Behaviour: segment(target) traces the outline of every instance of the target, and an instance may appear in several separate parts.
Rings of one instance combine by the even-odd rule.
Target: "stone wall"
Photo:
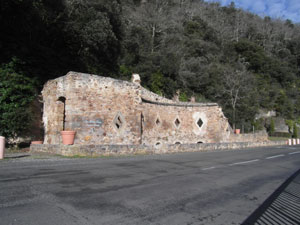
[[[31,145],[30,149],[32,153],[46,153],[57,154],[67,156],[85,156],[94,157],[98,156],[119,155],[147,154],[162,154],[167,153],[190,152],[208,151],[217,150],[221,150],[238,149],[258,147],[276,146],[281,145],[286,145],[286,141],[278,141],[276,142],[249,142],[227,143],[219,143],[197,144],[185,144],[165,145],[159,149],[155,146],[135,145],[44,145]]]
[[[75,144],[140,144],[140,135],[141,113],[139,108],[140,102],[138,95],[140,90],[138,86],[129,82],[124,82],[109,78],[99,77],[99,76],[69,72],[66,76],[50,81],[45,85],[42,93],[44,101],[44,113],[43,118],[45,129],[45,144],[57,144],[61,143],[60,131],[64,129],[67,130],[76,130]]]
[[[136,145],[141,144],[158,146],[167,144],[214,143],[230,142],[267,141],[259,136],[244,135],[234,136],[227,120],[223,114],[222,109],[215,103],[189,103],[177,102],[164,98],[153,93],[140,86],[140,80],[136,73],[133,82],[128,82],[94,75],[70,72],[67,75],[47,82],[42,92],[44,105],[44,110],[43,119],[45,130],[44,144],[61,144],[61,138],[60,131],[65,130],[76,130],[75,145],[93,145]]]
[[[194,143],[208,143],[225,142],[229,139],[230,132],[228,128],[229,125],[220,108],[216,104],[212,105],[208,105],[164,104],[143,102],[142,104],[144,120],[143,127],[143,139],[142,143],[148,145],[159,145],[167,143],[173,144],[178,143],[183,144]]]
[[[171,100],[158,95],[142,87],[141,88],[141,98],[149,101],[165,103],[173,103],[173,101]]]

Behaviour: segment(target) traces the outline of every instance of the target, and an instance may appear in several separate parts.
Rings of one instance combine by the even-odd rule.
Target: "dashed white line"
[[[298,152],[294,152],[288,153],[289,155],[298,154],[300,153],[300,151],[296,151]]]
[[[259,161],[259,159],[255,159],[253,160],[240,162],[229,164],[229,166],[237,165],[250,163]]]
[[[217,168],[215,167],[210,167],[206,168],[201,169],[203,170],[209,170]]]
[[[268,159],[272,159],[280,157],[283,157],[284,155],[285,154],[281,154],[279,155],[272,156],[265,158]]]

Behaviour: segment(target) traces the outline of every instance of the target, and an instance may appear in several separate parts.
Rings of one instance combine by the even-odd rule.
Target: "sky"
[[[295,23],[300,23],[300,0],[206,0],[204,1],[211,2],[220,2],[222,6],[228,5],[232,2],[234,2],[236,7],[237,8],[241,8],[247,10],[251,12],[259,15],[263,17],[265,16],[269,16],[272,18],[279,18],[284,20],[289,19]]]

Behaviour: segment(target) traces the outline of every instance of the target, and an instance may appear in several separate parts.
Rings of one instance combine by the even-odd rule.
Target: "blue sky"
[[[300,21],[300,0],[206,0],[204,1],[211,2],[220,2],[222,6],[227,5],[228,5],[232,2],[234,2],[237,8],[241,8],[249,11],[264,17],[265,16],[269,16],[273,18],[289,19],[293,21],[295,23],[299,23]]]

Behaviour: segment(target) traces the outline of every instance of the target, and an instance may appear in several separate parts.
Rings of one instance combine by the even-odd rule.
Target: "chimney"
[[[136,84],[140,85],[141,81],[139,74],[132,74],[131,82]]]
[[[192,103],[195,103],[196,101],[196,99],[193,95],[190,99],[191,104]]]

